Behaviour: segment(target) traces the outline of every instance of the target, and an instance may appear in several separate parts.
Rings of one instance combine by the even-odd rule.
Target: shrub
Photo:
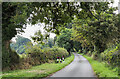
[[[46,48],[42,49],[44,50],[44,53],[46,53],[48,59],[52,60],[56,60],[57,57],[62,57],[62,56],[66,57],[70,54],[67,52],[68,51],[63,48],[53,46],[55,47],[51,48]]]
[[[89,56],[93,55],[92,54],[92,52],[90,51],[86,54]]]
[[[34,62],[35,63],[31,65],[37,65],[43,63],[48,62],[48,60],[56,60],[57,57],[62,57],[62,56],[66,57],[70,54],[67,52],[68,51],[63,48],[53,46],[55,47],[52,48],[47,48],[41,49],[41,48],[37,46],[33,46],[30,50],[27,50],[27,52],[28,56],[32,59],[31,60],[30,62]]]
[[[94,53],[93,51],[91,57],[96,60],[98,59],[98,56],[95,50]]]
[[[26,54],[16,56],[17,54],[18,53],[13,54],[15,55],[15,57],[13,56],[15,58],[11,58],[14,59],[11,61],[17,62],[12,64],[8,67],[4,68],[5,71],[8,70],[24,69],[26,69],[30,68],[30,67],[35,65],[39,65],[43,63],[50,62],[48,63],[52,62],[51,63],[55,61],[57,57],[62,57],[62,56],[66,57],[70,55],[69,54],[66,49],[57,47],[50,48],[46,48],[42,49],[39,47],[35,45],[36,46],[33,46],[31,47],[26,50]],[[13,51],[12,53],[14,53]],[[18,61],[19,59],[19,63]],[[7,63],[6,65],[8,65]]]
[[[119,61],[120,61],[119,55],[120,57],[120,51],[118,46],[116,46],[116,48],[109,50],[111,49],[108,49],[101,53],[101,56],[103,61],[107,61],[107,63],[113,65],[113,66],[117,66]]]
[[[37,65],[43,63],[48,62],[47,57],[46,59],[46,55],[41,48],[37,46],[34,46],[30,48],[31,49],[26,51],[28,55],[31,59],[31,61],[30,62],[34,64],[31,65]],[[33,62],[34,62],[35,63],[33,63]]]

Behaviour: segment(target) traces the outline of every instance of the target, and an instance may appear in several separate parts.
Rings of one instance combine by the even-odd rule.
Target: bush
[[[92,52],[90,51],[86,54],[89,56],[93,55],[92,54]]]
[[[44,53],[46,53],[48,59],[51,60],[56,60],[57,57],[63,57],[61,56],[67,57],[69,54],[66,49],[58,47],[53,46],[55,47],[51,48],[46,48],[42,49],[44,50]]]
[[[28,56],[31,60],[30,59],[30,64],[34,65],[38,65],[42,63],[48,62],[48,61],[46,57],[46,55],[40,47],[35,45],[35,46],[32,47],[26,50],[26,52]]]
[[[5,64],[4,63],[6,62],[3,62],[4,66],[5,70],[4,68],[5,71],[8,70],[24,69],[26,69],[30,68],[30,67],[35,65],[39,65],[43,63],[48,63],[49,62],[50,63],[55,62],[55,61],[57,57],[62,57],[63,55],[66,59],[67,56],[69,56],[69,54],[66,49],[57,47],[50,48],[46,48],[42,49],[38,46],[34,45],[36,46],[33,46],[29,48],[25,51],[26,53],[27,54],[23,54],[19,56],[16,52],[11,52],[15,54],[11,54],[14,55],[12,59],[12,61],[16,62],[14,63],[13,63],[7,67],[6,65],[10,64],[11,62],[11,60],[7,62],[9,63]],[[9,59],[4,59],[4,61],[7,60]],[[19,59],[19,63],[18,61]]]
[[[96,60],[98,59],[98,55],[95,50],[94,53],[93,51],[91,57]]]
[[[120,54],[120,50],[118,48],[120,47],[116,46],[116,48],[109,50],[111,49],[108,49],[101,53],[101,56],[103,61],[107,61],[107,63],[113,65],[113,66],[117,66],[118,65],[118,61],[120,61],[120,57],[119,59]]]
[[[32,46],[34,47],[30,48],[30,50],[27,50],[27,53],[28,55],[31,59],[30,63],[31,62],[35,62],[31,65],[37,65],[43,63],[48,62],[48,60],[56,60],[57,57],[62,57],[62,56],[66,57],[70,54],[67,52],[68,51],[63,48],[53,46],[55,47],[52,48],[47,48],[41,49],[41,48],[37,46]]]

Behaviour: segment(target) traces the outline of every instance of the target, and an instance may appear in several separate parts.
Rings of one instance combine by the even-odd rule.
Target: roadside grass
[[[18,79],[25,79],[23,78],[27,79],[31,79],[33,77],[43,77],[41,78],[46,77],[59,70],[63,68],[69,64],[74,60],[74,55],[71,56],[65,59],[65,62],[61,63],[46,63],[41,65],[35,66],[32,67],[32,68],[24,70],[17,70],[5,72],[2,72],[2,79],[5,79],[9,77],[9,79],[15,79],[13,78]]]
[[[107,77],[105,78],[110,77],[108,78],[112,77],[110,78],[114,77],[118,77],[118,71],[117,73],[116,69],[110,69],[109,66],[108,68],[104,62],[100,62],[96,60],[95,60],[90,57],[86,55],[80,54],[82,55],[88,60],[92,67],[94,71],[99,78],[101,77],[105,77],[103,78]]]

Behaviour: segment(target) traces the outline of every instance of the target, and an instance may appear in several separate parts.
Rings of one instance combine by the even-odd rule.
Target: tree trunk
[[[70,57],[71,55],[70,49],[67,50],[69,54]]]
[[[19,62],[19,57],[15,51],[13,52],[10,48],[10,40],[6,40],[8,41],[3,41],[2,48],[2,69],[4,69],[6,67],[10,67],[12,65],[10,64],[17,63]]]
[[[10,65],[10,60],[11,62],[10,58],[10,54],[9,45],[9,41],[3,41],[2,46],[2,67],[3,69],[8,66]]]

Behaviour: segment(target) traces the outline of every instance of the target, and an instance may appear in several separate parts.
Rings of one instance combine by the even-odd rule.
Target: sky
[[[45,23],[38,23],[40,24],[32,25],[27,24],[27,28],[25,29],[24,30],[25,33],[18,34],[15,36],[20,35],[24,37],[29,39],[33,42],[31,38],[31,36],[34,36],[34,33],[38,31],[39,29],[43,34],[44,32],[44,28],[43,30],[44,24]],[[119,0],[114,0],[114,3],[110,6],[117,7],[118,5]],[[54,38],[56,35],[54,33],[50,33],[50,38]],[[15,40],[16,37],[13,37],[12,40],[12,41],[16,41]],[[118,11],[115,11],[115,13],[118,13]],[[21,34],[22,34],[23,35],[21,35]]]
[[[17,35],[19,35],[29,39],[33,42],[33,39],[32,41],[31,36],[34,36],[35,33],[40,30],[42,33],[43,35],[45,30],[42,28],[46,25],[44,23],[40,23],[38,24],[33,25],[27,24],[27,26],[25,30],[24,28],[24,33],[17,34],[16,36],[12,38],[12,41],[15,41]],[[54,38],[56,35],[57,34],[51,33],[50,34],[50,38]]]
[[[118,2],[120,2],[120,0],[114,0],[114,2],[112,6],[114,7],[118,7]],[[114,12],[118,14],[118,9],[117,11]]]

